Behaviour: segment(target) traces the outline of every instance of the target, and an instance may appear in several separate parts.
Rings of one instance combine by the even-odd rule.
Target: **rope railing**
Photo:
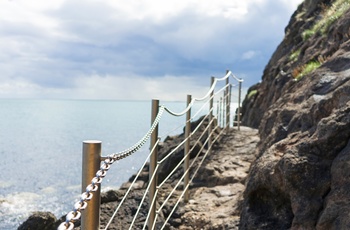
[[[194,178],[196,176],[199,169],[203,164],[203,163],[206,158],[208,154],[208,152],[206,152],[204,156],[202,158],[200,162],[197,166],[193,175],[190,180],[190,183],[188,183],[183,191],[180,196],[167,218],[164,222],[162,227],[161,228],[163,230],[166,224],[169,220],[171,217],[173,213],[176,209],[185,193],[188,189]],[[194,165],[193,164],[197,159],[199,155],[198,153],[195,158],[190,166],[190,167]],[[214,139],[213,143],[215,143],[217,140],[219,136],[218,137]],[[189,168],[184,174],[184,175],[189,173]]]
[[[172,190],[167,198],[163,203],[158,210],[158,214],[162,208],[163,209],[164,206],[176,189],[180,184],[186,175],[189,174],[189,170],[193,167],[199,156],[201,151],[204,149],[204,145],[207,144],[208,140],[207,138],[203,146],[202,145],[201,149],[196,155],[189,167],[184,173]],[[170,219],[172,214],[176,209],[181,200],[181,199],[185,194],[185,192],[188,188],[190,184],[190,183],[188,184],[187,184],[183,191],[177,200],[175,205],[173,206],[172,210],[165,221],[164,222],[161,228],[162,229],[164,228],[166,224],[169,220]],[[207,154],[208,156],[208,150],[204,155],[201,160],[198,164],[190,180],[191,183],[197,173],[200,167],[203,163],[206,158]],[[218,138],[216,138],[213,143],[215,143],[217,139]],[[215,132],[215,129],[212,131]]]
[[[231,71],[227,71],[226,75],[221,78],[211,78],[211,86],[206,95],[200,98],[193,98],[188,94],[187,107],[182,112],[174,112],[164,105],[159,105],[158,100],[153,100],[152,109],[152,120],[150,128],[140,141],[131,147],[123,151],[111,154],[104,157],[100,155],[101,142],[95,141],[84,143],[87,147],[83,150],[83,154],[95,155],[93,160],[96,162],[102,162],[99,167],[93,169],[94,173],[88,172],[84,172],[84,161],[83,164],[83,178],[85,173],[91,177],[87,182],[83,182],[82,193],[78,202],[75,203],[73,210],[66,215],[66,219],[58,228],[58,230],[69,230],[74,228],[74,223],[81,218],[82,229],[90,230],[99,228],[99,206],[92,205],[94,203],[100,203],[100,195],[101,183],[113,163],[132,155],[142,148],[147,141],[151,138],[151,149],[149,154],[124,195],[104,229],[108,229],[128,196],[146,164],[150,161],[150,171],[148,183],[141,201],[132,221],[129,230],[134,225],[137,217],[140,211],[148,193],[149,195],[149,211],[145,222],[143,228],[154,229],[157,220],[161,211],[178,188],[182,181],[185,181],[182,192],[169,216],[165,220],[162,229],[168,221],[181,199],[185,196],[185,203],[188,199],[188,189],[200,166],[203,162],[206,156],[210,154],[211,149],[222,133],[230,127],[230,112],[231,94],[232,86],[229,82],[229,77],[235,79],[239,84],[238,109],[238,113],[240,113],[240,93],[242,80],[233,75]],[[158,146],[160,139],[158,136],[158,126],[165,110],[171,115],[179,117],[186,114],[186,137],[173,149],[160,160],[158,160]],[[159,167],[172,155],[178,151],[184,145],[185,152],[184,156],[158,186],[157,181]],[[156,205],[157,195],[160,189],[181,166],[184,166],[184,172],[174,187],[157,210]],[[202,112],[209,102],[209,111],[196,126],[192,132],[189,123]],[[218,103],[216,123],[214,128],[213,110],[213,99],[223,92],[223,95]],[[193,136],[204,124],[207,119],[208,123],[199,136],[192,148],[189,148],[190,140]],[[207,149],[200,162],[191,177],[189,178],[190,171],[199,157],[200,153],[204,151],[206,145]],[[201,148],[189,164],[190,155],[194,150],[195,146],[201,141],[203,142]],[[206,101],[195,114],[191,117],[191,111],[195,102],[200,102]],[[226,80],[226,84],[214,93],[218,82]],[[223,128],[213,140],[214,133]],[[237,114],[238,118],[237,124],[239,130],[239,120],[240,114]],[[91,202],[92,209],[87,208],[89,202]],[[208,135],[206,139],[202,140],[206,132]],[[92,159],[86,159],[88,163]],[[93,199],[95,194],[97,201]]]
[[[81,211],[86,209],[87,205],[87,201],[91,200],[94,192],[98,190],[103,179],[106,175],[108,170],[109,170],[111,165],[115,162],[127,157],[136,152],[146,143],[157,126],[160,120],[164,110],[164,107],[161,107],[157,116],[151,127],[142,139],[133,146],[121,152],[112,154],[106,157],[101,158],[103,161],[100,169],[96,172],[96,176],[91,179],[91,183],[86,187],[86,191],[82,193],[79,201],[75,203],[73,211],[69,212],[66,216],[66,221],[62,223],[58,228],[59,230],[64,229],[70,230],[74,228],[74,222],[80,219],[81,215]]]
[[[231,71],[228,71],[226,75],[222,78],[214,78],[214,81],[206,95],[200,98],[193,98],[189,104],[186,108],[186,109],[181,112],[176,113],[165,107],[165,110],[170,114],[174,116],[181,116],[185,114],[191,108],[195,101],[203,101],[209,97],[210,97],[210,95],[214,90],[218,81],[222,81],[227,79],[231,76],[234,76]]]
[[[112,221],[116,215],[122,205],[126,199],[127,195],[128,194],[129,194],[132,188],[136,182],[140,175],[142,171],[143,170],[139,170],[136,175],[134,179],[130,185],[127,191],[126,190],[126,194],[119,203],[117,207],[114,212],[109,221],[106,225],[105,230],[111,225]],[[141,167],[141,169],[145,167],[146,163],[147,164],[151,154],[152,154],[157,146],[158,145],[155,145],[151,150],[146,159]],[[160,142],[160,139],[158,139],[156,144],[157,144]]]

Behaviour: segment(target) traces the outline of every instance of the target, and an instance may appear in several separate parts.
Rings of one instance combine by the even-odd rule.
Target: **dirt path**
[[[214,146],[212,154],[207,158],[198,173],[196,181],[193,182],[190,191],[190,201],[183,207],[181,207],[183,215],[181,215],[181,225],[176,228],[185,230],[194,229],[238,229],[240,211],[239,210],[239,204],[245,187],[244,184],[251,163],[255,158],[254,154],[256,145],[259,140],[257,130],[246,127],[241,127],[241,131],[237,131],[236,128],[229,131],[229,133],[222,138],[218,146]]]

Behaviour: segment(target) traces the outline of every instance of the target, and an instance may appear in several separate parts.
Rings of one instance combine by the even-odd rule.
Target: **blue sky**
[[[187,93],[199,97],[208,91],[211,76],[222,77],[229,68],[235,75],[244,79],[244,87],[248,87],[260,80],[264,68],[276,47],[283,39],[284,29],[293,13],[302,0],[218,0],[214,1],[198,0],[130,0],[126,1],[116,0],[97,1],[92,0],[2,0],[0,6],[0,98],[39,98],[148,100],[154,98],[165,100],[185,100]]]

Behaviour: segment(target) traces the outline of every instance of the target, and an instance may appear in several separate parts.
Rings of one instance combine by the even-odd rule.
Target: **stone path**
[[[184,210],[179,213],[183,213],[180,218],[182,224],[176,228],[184,230],[197,229],[238,229],[240,211],[239,206],[245,186],[244,185],[246,176],[247,176],[251,162],[255,160],[255,149],[259,139],[257,130],[246,127],[241,127],[241,131],[232,128],[229,133],[222,138],[219,146],[214,146],[212,154],[207,158],[198,173],[196,181],[193,182],[190,189],[190,200],[184,207],[179,208]]]
[[[165,229],[178,229],[182,230],[201,229],[205,230],[228,229],[238,229],[240,212],[239,208],[243,193],[245,180],[251,163],[255,158],[254,154],[256,145],[259,140],[256,130],[242,126],[240,132],[233,128],[214,145],[212,152],[203,163],[190,187],[190,201],[186,204],[181,201],[180,205],[170,219]],[[127,229],[136,211],[145,190],[141,185],[133,190],[119,212],[118,218],[114,219],[112,224],[108,229],[114,230]],[[105,226],[124,195],[125,189],[111,190],[102,195],[101,216],[101,228]],[[27,221],[23,223],[19,229],[57,229],[58,225],[64,221],[65,216],[58,220],[49,212],[47,213],[39,213],[30,217]],[[179,172],[173,175],[174,179],[165,184],[164,188],[160,189],[159,196],[160,203],[164,203],[164,199],[172,190],[173,186],[183,174],[180,168]],[[142,229],[148,213],[148,203],[146,202],[140,212],[135,224],[135,229]],[[162,211],[162,215],[170,215],[169,210],[171,211],[178,197],[182,193],[182,189],[174,191],[175,196],[167,203]],[[145,176],[141,178],[142,186],[148,179],[148,168],[144,167]],[[159,223],[162,227],[163,216]],[[46,218],[48,213],[50,217],[50,221]],[[79,220],[75,226],[80,225]],[[183,152],[178,152],[182,156]],[[159,229],[158,225],[155,229]]]

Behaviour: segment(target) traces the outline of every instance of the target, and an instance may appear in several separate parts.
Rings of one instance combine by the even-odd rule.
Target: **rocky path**
[[[245,179],[248,173],[251,162],[255,159],[254,152],[259,139],[257,130],[246,127],[241,127],[241,130],[231,129],[220,141],[218,145],[214,146],[212,153],[205,161],[198,173],[197,178],[192,184],[190,188],[190,200],[185,206],[181,207],[181,225],[176,227],[176,229],[188,230],[193,229],[238,229],[240,211],[239,206],[244,188]]]
[[[259,140],[257,130],[242,126],[240,132],[235,129],[230,129],[228,133],[221,138],[213,147],[212,152],[204,161],[190,187],[190,200],[186,204],[181,201],[175,212],[171,217],[165,228],[171,230],[178,229],[182,230],[199,229],[207,230],[224,229],[238,229],[240,210],[240,203],[244,189],[245,179],[248,173],[251,162],[255,159],[254,153],[256,145]],[[121,208],[119,212],[118,217],[114,219],[108,230],[114,230],[127,229],[130,224],[142,197],[145,192],[145,186],[149,178],[148,171],[148,167],[145,167],[142,176]],[[103,229],[123,197],[126,190],[131,184],[127,182],[118,190],[111,190],[102,194],[101,216],[100,216],[102,230]],[[65,219],[65,215],[58,221],[51,212],[44,213],[38,212],[29,217],[18,229],[35,229],[52,230],[57,229],[58,225]],[[174,174],[168,183],[160,190],[159,195],[160,203],[164,202],[164,198],[171,191],[173,186],[183,174],[181,168],[178,173]],[[156,227],[157,230],[161,226],[165,216],[169,214],[182,190],[175,190],[174,198],[171,198],[162,211],[159,223]],[[146,200],[136,221],[134,229],[142,229],[148,213],[148,201]],[[166,152],[174,146],[176,146],[184,135],[179,135],[163,145],[162,151]],[[78,220],[75,225],[77,230],[81,228]],[[180,149],[177,155],[183,156],[183,151]],[[176,161],[176,153],[175,158],[170,161]]]

